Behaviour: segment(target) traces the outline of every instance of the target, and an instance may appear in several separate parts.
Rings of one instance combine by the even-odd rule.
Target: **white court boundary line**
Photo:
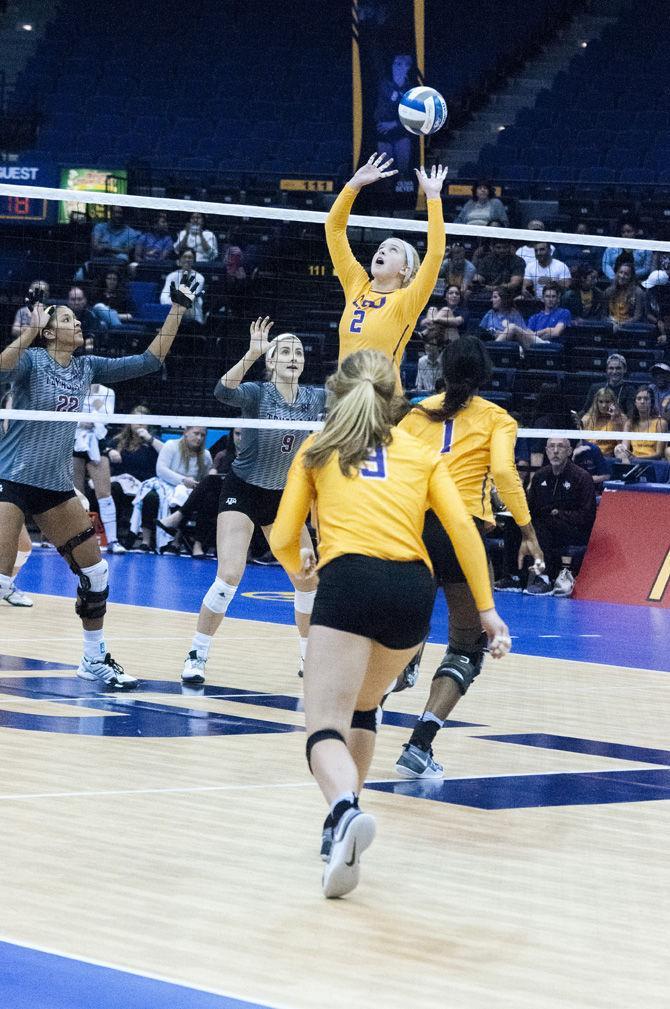
[[[233,417],[195,417],[176,415],[142,415],[142,424],[170,428],[182,428],[193,426],[217,429],[240,428],[313,431],[321,431],[325,423],[316,421],[288,421]],[[670,432],[639,432],[533,428],[518,428],[517,438],[547,439],[551,437],[591,441],[595,440],[660,441],[670,442]],[[100,423],[106,425],[124,425],[137,423],[138,414],[122,414],[67,412],[9,409],[0,409],[0,419],[40,422],[77,423],[83,418],[90,423]]]
[[[260,1000],[254,996],[240,994],[220,989],[211,988],[152,972],[146,972],[110,962],[88,957],[71,954],[52,948],[25,942],[10,937],[4,933],[0,933],[0,941],[12,946],[46,954],[70,961],[81,963],[145,979],[156,981],[187,990],[196,991],[227,999],[234,999],[246,1005],[251,1009],[296,1009],[295,1005],[290,1005],[273,1001]]]
[[[61,189],[47,187],[0,184],[0,195],[66,202],[180,212],[187,214],[200,212],[205,215],[315,223],[324,223],[328,213],[320,211],[294,210],[278,207],[226,203]],[[553,242],[557,244],[571,244],[670,252],[670,242],[641,239],[627,239],[618,236],[584,235],[569,233],[446,223],[444,227],[446,234],[487,238],[518,239],[530,242]],[[348,226],[383,230],[427,233],[427,220],[350,215]]]
[[[23,801],[62,798],[92,798],[172,794],[193,794],[236,791],[258,791],[276,789],[318,788],[315,782],[307,780],[300,782],[284,782],[257,784],[239,784],[203,786],[181,786],[158,788],[81,791],[46,793],[0,794],[0,802]],[[539,774],[557,774],[584,775],[618,773],[626,768],[619,767],[615,768],[552,771],[504,772],[478,775],[466,774],[440,779],[444,782],[502,778],[533,777]],[[374,791],[370,786],[385,784],[411,784],[413,782],[397,777],[366,782],[364,787]],[[627,761],[623,758],[611,757],[606,760],[618,760],[628,765],[635,763],[641,766],[628,768],[633,771],[637,770],[658,769],[660,765],[643,762]],[[469,738],[488,740],[486,736],[473,735]],[[450,805],[463,805],[459,803],[444,803]]]

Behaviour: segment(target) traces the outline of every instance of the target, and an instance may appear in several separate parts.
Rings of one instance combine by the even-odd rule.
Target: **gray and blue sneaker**
[[[322,830],[320,854],[322,861],[327,862],[330,856],[333,842],[334,828],[328,818],[324,823]]]
[[[123,667],[112,658],[110,653],[106,653],[104,657],[97,657],[93,658],[84,656],[81,661],[77,670],[77,676],[88,681],[96,681],[108,689],[118,691],[124,691],[136,688],[139,684],[139,680],[125,673]]]
[[[204,684],[205,680],[205,673],[206,659],[199,656],[196,650],[192,650],[187,655],[181,675],[182,682],[191,685],[197,685]]]
[[[357,886],[360,876],[360,856],[372,843],[376,830],[375,820],[372,816],[352,807],[345,812],[335,827],[331,852],[323,871],[322,885],[324,896],[328,898],[340,897],[350,892]]]
[[[396,773],[402,778],[411,779],[430,779],[443,778],[444,767],[433,759],[432,748],[426,751],[410,743],[403,745],[403,751],[395,766]]]

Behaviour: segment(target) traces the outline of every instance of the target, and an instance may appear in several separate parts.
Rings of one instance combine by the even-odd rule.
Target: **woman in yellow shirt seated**
[[[374,254],[370,269],[372,279],[354,256],[347,238],[347,222],[355,199],[362,187],[396,174],[390,167],[393,160],[383,155],[374,155],[354,175],[339,195],[328,215],[325,226],[327,243],[335,272],[342,286],[346,302],[339,326],[339,361],[359,349],[375,349],[383,352],[392,359],[396,370],[398,391],[400,387],[399,368],[405,348],[430,297],[437,281],[446,246],[442,205],[440,194],[448,169],[434,165],[428,175],[423,168],[416,170],[418,182],[427,199],[428,225],[427,251],[422,265],[416,249],[406,241],[395,237],[385,239]]]
[[[627,418],[620,408],[612,390],[604,386],[596,391],[590,408],[581,420],[581,428],[586,431],[623,431]],[[617,444],[615,440],[609,441],[588,439],[599,447],[604,456],[612,458]]]
[[[301,549],[300,531],[311,508],[315,505],[319,537],[319,583],[311,619],[305,670],[305,705],[308,763],[331,809],[325,828],[333,831],[332,846],[322,882],[326,897],[342,896],[358,885],[360,853],[374,840],[375,820],[358,809],[358,796],[373,756],[377,708],[388,684],[399,675],[427,634],[434,597],[432,567],[422,536],[425,509],[431,507],[445,526],[480,613],[493,656],[504,656],[511,646],[508,629],[495,611],[483,544],[443,460],[393,424],[398,407],[392,363],[382,352],[360,351],[346,358],[327,386],[333,397],[324,430],[306,440],[292,464],[269,543],[276,557],[292,573],[310,574],[314,561],[310,551]]]
[[[668,429],[667,422],[657,415],[652,393],[647,386],[640,386],[636,391],[635,400],[630,419],[625,422],[624,430],[639,433],[649,432],[651,434],[666,433]],[[651,438],[647,440],[623,441],[615,447],[614,453],[617,459],[625,463],[634,462],[638,460],[659,460],[664,458],[668,444],[661,440]]]

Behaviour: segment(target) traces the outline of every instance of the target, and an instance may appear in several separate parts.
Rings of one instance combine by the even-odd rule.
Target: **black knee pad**
[[[346,745],[346,741],[339,731],[332,729],[322,729],[311,734],[306,741],[306,759],[311,772],[311,753],[315,744],[326,739],[337,739]]]
[[[99,619],[103,618],[106,612],[106,602],[108,597],[109,591],[108,587],[101,591],[95,592],[89,589],[79,585],[77,589],[77,598],[75,604],[75,610],[78,616],[82,619]]]
[[[351,728],[367,730],[376,733],[377,729],[376,719],[377,713],[377,707],[366,711],[355,710],[352,717]]]
[[[483,661],[483,651],[480,656],[470,655],[454,651],[449,648],[434,675],[433,680],[443,677],[452,679],[458,687],[462,696],[466,693],[475,678],[479,675]]]
[[[57,548],[59,553],[63,556],[74,574],[81,577],[81,569],[73,556],[73,550],[82,543],[95,536],[95,529],[91,526],[77,534],[61,546]]]

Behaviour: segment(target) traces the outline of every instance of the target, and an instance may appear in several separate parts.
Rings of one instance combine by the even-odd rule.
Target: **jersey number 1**
[[[449,453],[452,447],[454,430],[454,420],[450,419],[444,423],[444,432],[443,445],[441,450],[441,454]]]

